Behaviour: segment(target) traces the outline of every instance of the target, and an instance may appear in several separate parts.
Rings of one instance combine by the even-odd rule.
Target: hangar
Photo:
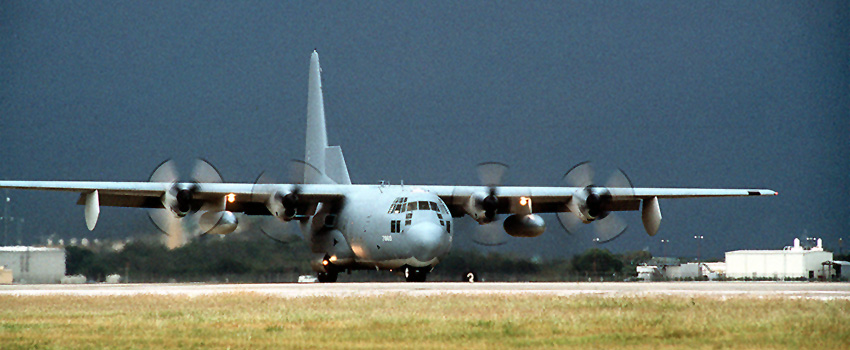
[[[59,283],[61,279],[65,274],[65,250],[61,248],[35,247],[18,246],[10,246],[6,247],[0,247],[0,266],[3,266],[5,271],[11,270],[13,283]]]
[[[822,241],[818,238],[817,245],[808,250],[800,245],[800,240],[795,238],[793,246],[786,247],[781,250],[746,250],[730,251],[725,254],[726,268],[726,277],[731,278],[756,278],[789,279],[802,278],[813,279],[829,278],[829,273],[822,263],[833,260],[833,253],[824,251],[822,247]]]

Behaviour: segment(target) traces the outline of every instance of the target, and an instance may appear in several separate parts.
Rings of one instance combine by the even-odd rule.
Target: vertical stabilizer
[[[321,82],[321,69],[319,63],[318,53],[313,50],[310,63],[308,90],[307,117],[306,136],[305,161],[320,171],[318,175],[313,171],[305,172],[305,183],[321,183],[325,182],[323,174],[325,173],[325,150],[327,147],[327,137],[325,121],[322,89]]]
[[[310,63],[308,91],[305,161],[320,172],[305,170],[304,183],[309,184],[338,183],[351,184],[341,149],[337,146],[328,147],[321,80],[321,70],[317,51],[313,51]]]

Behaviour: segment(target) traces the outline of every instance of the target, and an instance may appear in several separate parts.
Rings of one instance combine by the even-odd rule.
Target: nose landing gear
[[[428,272],[431,270],[427,267],[423,268],[416,268],[408,266],[404,270],[404,276],[407,282],[425,282]]]

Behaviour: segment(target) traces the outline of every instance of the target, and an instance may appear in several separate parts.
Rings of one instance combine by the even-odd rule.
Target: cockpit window
[[[388,213],[392,214],[397,213],[404,212],[406,207],[405,203],[407,199],[406,197],[399,197],[394,200],[394,201],[391,206],[388,212]]]
[[[429,205],[427,201],[419,201],[418,208],[420,210],[429,210]]]
[[[412,211],[417,210],[417,202],[408,202],[407,205],[407,211]]]
[[[436,203],[434,202],[429,202],[430,208],[430,209],[434,211],[439,212],[439,209]]]

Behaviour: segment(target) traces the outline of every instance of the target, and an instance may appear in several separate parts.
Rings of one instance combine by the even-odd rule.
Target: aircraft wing
[[[621,204],[612,208],[616,210],[639,210],[640,201],[655,198],[678,198],[772,196],[778,193],[767,189],[713,189],[691,188],[607,188],[611,195],[614,202]],[[499,186],[495,188],[495,193],[499,200],[499,212],[503,213],[514,212],[512,204],[518,204],[523,197],[531,199],[533,213],[548,213],[569,211],[565,204],[571,200],[573,195],[583,189],[576,187],[533,187],[511,186]],[[435,193],[450,206],[462,213],[461,209],[473,195],[484,195],[489,192],[489,188],[485,186],[417,186],[423,190]]]
[[[769,196],[777,195],[777,192],[766,189],[716,189],[682,188],[569,187],[467,186],[423,186],[422,190],[434,192],[447,204],[454,217],[470,215],[483,225],[494,217],[492,213],[525,215],[541,213],[558,213],[559,220],[566,229],[570,226],[575,227],[580,222],[588,223],[600,218],[604,223],[600,232],[607,232],[598,236],[601,243],[614,238],[626,228],[618,219],[605,219],[609,212],[642,210],[641,216],[647,233],[651,236],[657,232],[662,218],[658,198],[730,197]],[[496,196],[495,200],[488,200],[487,196]]]
[[[287,184],[208,183],[185,183],[179,184],[164,182],[108,182],[86,181],[0,181],[0,188],[70,192],[75,192],[81,194],[77,204],[86,205],[86,215],[90,230],[95,225],[100,206],[152,208],[164,208],[163,197],[176,186],[188,187],[195,186],[192,198],[192,207],[200,207],[206,203],[225,203],[225,210],[244,213],[251,215],[270,215],[265,203],[269,198],[279,192],[286,193],[291,192],[295,185]],[[298,185],[301,199],[308,204],[337,200],[343,197],[345,192],[341,185]],[[228,196],[232,196],[232,200],[228,200]]]
[[[107,182],[85,181],[0,181],[0,188],[73,192],[82,194],[79,204],[84,204],[84,196],[97,190],[101,206],[156,208],[163,208],[160,198],[176,184],[161,182]],[[267,214],[256,208],[278,192],[287,193],[297,185],[284,184],[213,183],[201,183],[194,199],[205,201],[215,201],[231,194],[235,196],[233,204],[228,204],[228,210],[253,214]],[[640,200],[655,198],[732,197],[741,196],[772,196],[778,193],[767,189],[711,189],[689,188],[608,188],[614,201],[622,203],[614,210],[638,210]],[[531,200],[533,213],[567,212],[566,204],[581,187],[542,187],[500,186],[496,188],[501,213],[513,212],[511,203],[518,203],[524,197]],[[452,212],[463,214],[461,207],[474,195],[488,194],[489,188],[485,186],[414,186],[409,187],[434,193],[439,196],[452,208]],[[340,199],[348,192],[361,188],[379,185],[366,185],[310,184],[298,185],[301,198],[309,202],[315,203]]]

